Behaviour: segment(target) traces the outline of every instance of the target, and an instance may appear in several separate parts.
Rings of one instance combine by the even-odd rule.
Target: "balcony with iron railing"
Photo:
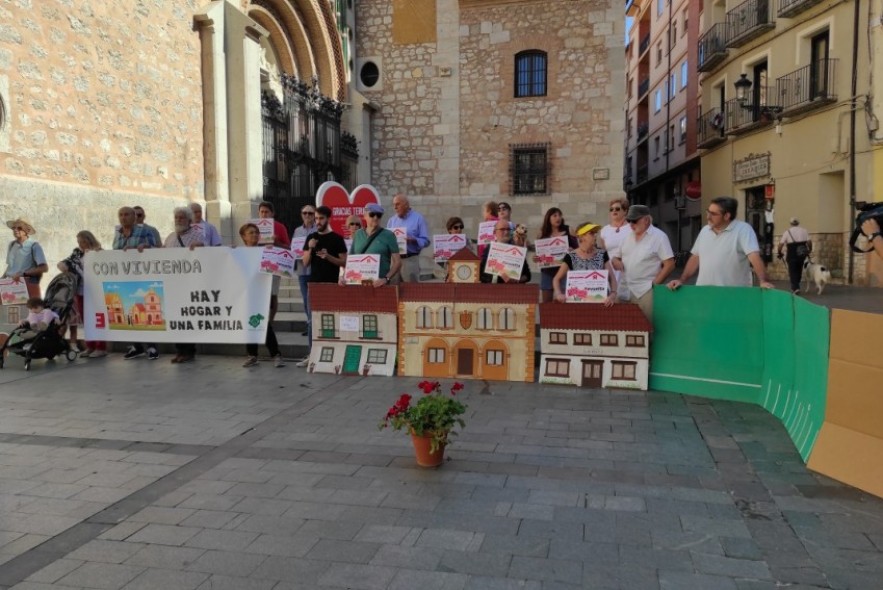
[[[761,94],[761,100],[755,102],[754,96],[748,100],[731,99],[725,103],[724,115],[725,133],[733,135],[737,135],[762,126],[772,124],[781,112],[781,107],[772,103],[775,98],[773,94],[773,87],[768,87],[765,92]]]
[[[835,78],[837,59],[824,58],[776,79],[776,99],[783,112],[792,115],[817,108],[836,101],[835,84]]]
[[[775,27],[775,22],[771,17],[769,0],[748,0],[728,12],[726,21],[729,28],[727,43],[728,47],[738,47],[743,45]]]
[[[726,141],[726,120],[722,111],[719,107],[714,107],[707,112],[700,115],[697,121],[697,147],[706,149],[723,142]]]
[[[648,180],[649,176],[649,165],[638,166],[637,175],[637,179],[636,183],[639,185]]]
[[[639,100],[647,95],[649,91],[650,83],[650,79],[647,77],[639,82],[638,87],[638,96]]]
[[[791,18],[800,13],[821,2],[823,0],[779,0],[777,15],[783,18]]]
[[[727,40],[728,26],[724,22],[715,24],[699,38],[698,49],[698,72],[704,72],[711,71],[727,57]]]
[[[637,130],[637,142],[639,143],[645,139],[649,134],[649,122],[638,123]]]
[[[648,33],[643,37],[641,39],[639,45],[639,51],[638,55],[641,56],[646,52],[650,45],[651,37],[650,33]]]

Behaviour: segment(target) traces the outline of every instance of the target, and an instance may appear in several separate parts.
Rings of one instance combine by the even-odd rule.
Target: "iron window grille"
[[[551,170],[549,155],[550,143],[541,143],[539,144],[518,144],[510,146],[510,170],[511,180],[510,195],[549,195],[549,179]]]

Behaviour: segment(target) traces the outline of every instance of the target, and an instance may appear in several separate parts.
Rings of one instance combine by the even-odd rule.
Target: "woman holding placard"
[[[564,222],[563,213],[560,208],[555,207],[548,209],[545,215],[538,238],[540,240],[546,240],[550,238],[562,237],[566,237],[568,242],[568,249],[571,250],[578,247],[578,242],[576,238],[570,235],[569,228]],[[550,302],[553,298],[553,281],[560,267],[557,266],[541,268],[540,286],[541,298],[541,302]]]
[[[554,300],[561,302],[566,302],[566,295],[562,287],[562,281],[566,281],[568,271],[602,270],[607,271],[609,284],[608,294],[604,301],[604,306],[611,306],[615,303],[617,287],[615,275],[609,258],[606,251],[596,247],[597,237],[602,226],[590,223],[584,223],[576,231],[578,247],[566,255],[553,280]]]

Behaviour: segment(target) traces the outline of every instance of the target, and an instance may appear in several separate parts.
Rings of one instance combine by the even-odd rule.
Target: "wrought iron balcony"
[[[649,76],[639,82],[638,87],[638,96],[639,100],[647,94],[649,90],[650,82]]]
[[[784,112],[791,115],[810,110],[836,101],[835,84],[835,76],[837,59],[822,59],[776,79],[776,99]]]
[[[709,148],[726,141],[726,119],[721,109],[716,106],[705,113],[701,114],[697,121],[697,146],[700,148]]]
[[[643,123],[639,123],[637,129],[637,140],[639,143],[645,138],[649,135],[649,123],[645,122]]]
[[[823,0],[779,0],[779,5],[777,13],[778,16],[784,18],[790,18],[800,13],[821,2]]]
[[[727,42],[728,24],[723,22],[715,24],[704,34],[700,37],[698,47],[698,72],[704,72],[711,71],[727,57]]]
[[[641,40],[639,44],[639,56],[644,54],[647,49],[649,48],[650,44],[651,36],[648,32]]]
[[[770,14],[769,0],[748,0],[727,13],[728,36],[727,47],[739,47],[775,27],[775,23]]]
[[[742,103],[737,99],[731,99],[725,103],[725,129],[727,134],[737,135],[758,127],[772,124],[782,111],[782,107],[771,103],[773,87],[768,87],[765,92],[760,95],[764,98],[755,103],[753,98]]]
[[[648,165],[638,166],[637,175],[637,184],[641,184],[647,181],[649,176],[649,169]]]

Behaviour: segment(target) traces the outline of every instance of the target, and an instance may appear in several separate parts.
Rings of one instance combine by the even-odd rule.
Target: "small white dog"
[[[803,265],[805,280],[805,286],[804,291],[807,293],[811,282],[815,284],[819,295],[821,295],[826,284],[831,281],[831,273],[824,265],[813,262],[808,256]]]

